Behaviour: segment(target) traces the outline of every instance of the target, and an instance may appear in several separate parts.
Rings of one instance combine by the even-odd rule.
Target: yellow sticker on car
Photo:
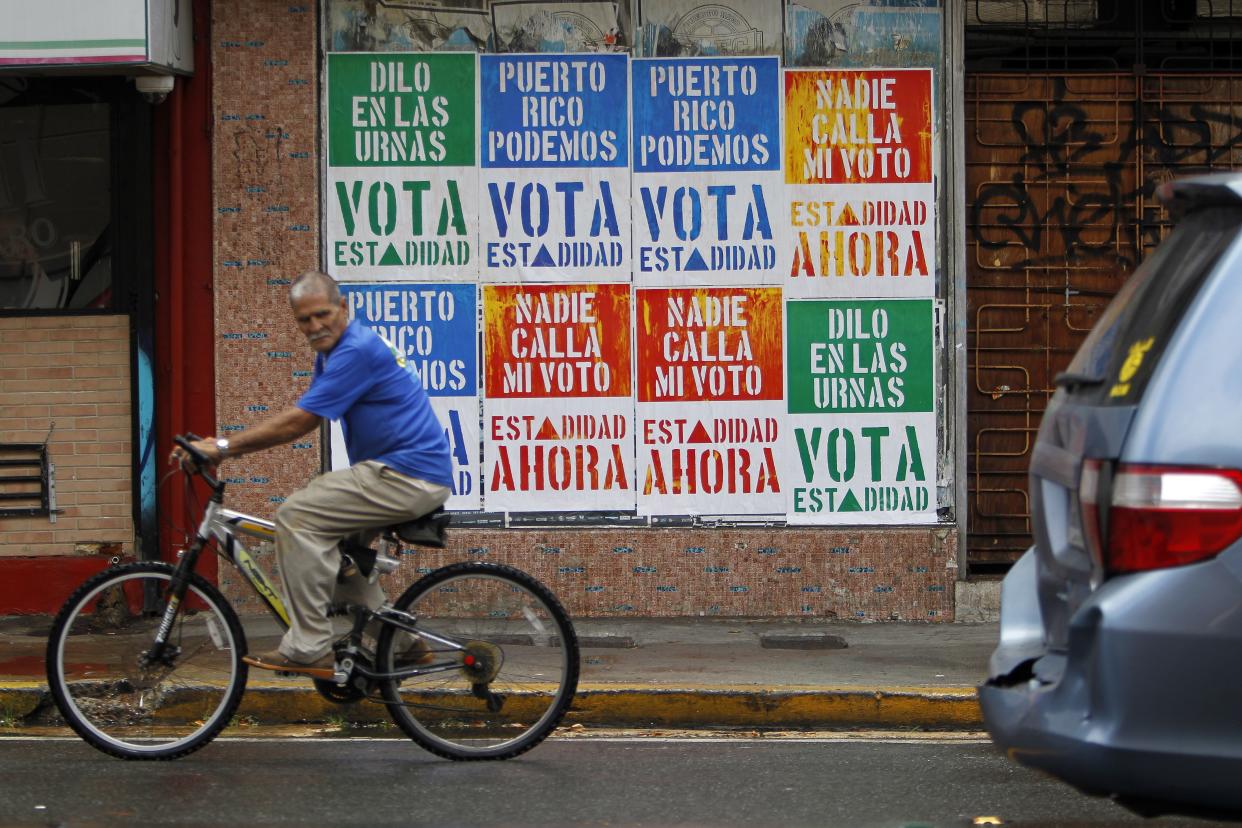
[[[1151,348],[1154,343],[1154,337],[1150,337],[1144,340],[1133,343],[1130,348],[1126,358],[1119,371],[1117,383],[1112,386],[1109,393],[1109,397],[1121,397],[1127,395],[1131,389],[1131,381],[1138,371],[1146,354]]]

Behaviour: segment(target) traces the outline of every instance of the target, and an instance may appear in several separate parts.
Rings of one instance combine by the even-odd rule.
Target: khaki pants
[[[328,472],[313,479],[307,487],[291,495],[275,514],[276,549],[289,607],[291,625],[278,648],[283,656],[307,664],[329,653],[335,637],[327,609],[334,602],[364,604],[373,609],[387,600],[381,587],[357,573],[339,585],[337,579],[340,563],[338,544],[345,536],[410,520],[431,511],[444,503],[450,493],[449,488],[404,475],[376,461],[365,461],[347,469]]]

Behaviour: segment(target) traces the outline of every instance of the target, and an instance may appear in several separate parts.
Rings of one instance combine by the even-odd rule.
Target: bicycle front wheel
[[[47,650],[47,677],[55,702],[70,727],[87,742],[107,754],[128,759],[172,759],[189,753],[210,742],[229,721],[244,691],[248,668],[240,659],[246,651],[245,637],[235,612],[212,585],[196,573],[178,610],[163,653],[154,656],[152,648],[168,604],[173,567],[159,563],[138,563],[110,569],[88,580],[68,599],[54,622]]]
[[[519,570],[501,565],[472,562],[451,565],[430,573],[411,586],[398,600],[394,607],[415,616],[417,629],[437,638],[424,637],[418,676],[382,683],[391,718],[419,745],[438,755],[457,760],[506,759],[531,749],[549,735],[568,710],[577,687],[580,660],[577,639],[569,618],[553,594],[539,582]],[[380,667],[387,672],[403,662],[402,651],[409,652],[408,636],[385,624],[376,647]]]

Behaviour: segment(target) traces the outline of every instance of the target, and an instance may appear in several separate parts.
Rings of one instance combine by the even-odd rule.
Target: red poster
[[[631,396],[630,287],[624,284],[562,284],[558,285],[489,285],[484,287],[485,394],[490,399],[627,397]]]
[[[782,309],[780,288],[672,288],[637,290],[637,315],[638,402],[756,401],[782,399]]]
[[[815,70],[791,70],[785,72],[786,182],[793,184],[932,183],[932,87],[930,69],[878,69],[841,71]]]

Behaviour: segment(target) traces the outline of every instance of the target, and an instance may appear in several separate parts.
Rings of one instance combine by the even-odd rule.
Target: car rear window
[[[1138,402],[1181,318],[1221,256],[1237,237],[1242,221],[1242,209],[1217,207],[1189,213],[1167,239],[1145,260],[1117,294],[1058,381],[1080,402],[1098,405],[1131,405]]]

